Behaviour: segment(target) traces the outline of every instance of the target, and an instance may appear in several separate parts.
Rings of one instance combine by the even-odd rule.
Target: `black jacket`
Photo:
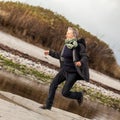
[[[82,64],[80,67],[76,66],[77,71],[81,78],[82,76],[83,80],[87,81],[88,83],[89,81],[89,72],[88,61],[88,57],[86,51],[86,47],[82,42],[81,44],[81,40],[78,40],[78,47],[74,48],[73,51],[73,62],[75,62],[80,61]],[[50,50],[49,55],[60,60],[60,67],[62,67],[64,60],[65,59],[61,57],[61,52],[59,53],[53,50]],[[64,47],[63,48],[64,50]]]

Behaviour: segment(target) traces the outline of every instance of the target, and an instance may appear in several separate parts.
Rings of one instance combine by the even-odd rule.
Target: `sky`
[[[119,65],[120,65],[120,0],[0,0],[3,1],[18,1],[32,5],[36,6],[40,6],[51,10],[58,13],[66,18],[71,22],[75,24],[79,24],[79,26],[92,34],[96,36],[100,39],[107,43],[109,46],[113,51],[115,55],[115,57]]]

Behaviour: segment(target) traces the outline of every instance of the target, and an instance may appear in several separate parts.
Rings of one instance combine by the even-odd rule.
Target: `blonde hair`
[[[77,28],[70,27],[69,26],[67,30],[71,30],[73,32],[73,36],[76,38],[78,38],[79,34],[79,32]]]

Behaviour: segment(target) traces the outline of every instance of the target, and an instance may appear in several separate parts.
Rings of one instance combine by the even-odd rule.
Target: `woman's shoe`
[[[44,109],[48,110],[51,110],[51,107],[48,107],[44,105],[39,108],[46,110]]]

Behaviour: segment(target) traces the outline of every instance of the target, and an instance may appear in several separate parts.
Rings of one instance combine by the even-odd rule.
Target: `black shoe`
[[[44,109],[48,110],[51,110],[51,107],[48,107],[44,105],[45,106],[41,106],[40,108],[46,110]]]
[[[83,103],[83,92],[82,92],[81,96],[78,100],[77,98],[77,104],[78,102],[79,106]]]

